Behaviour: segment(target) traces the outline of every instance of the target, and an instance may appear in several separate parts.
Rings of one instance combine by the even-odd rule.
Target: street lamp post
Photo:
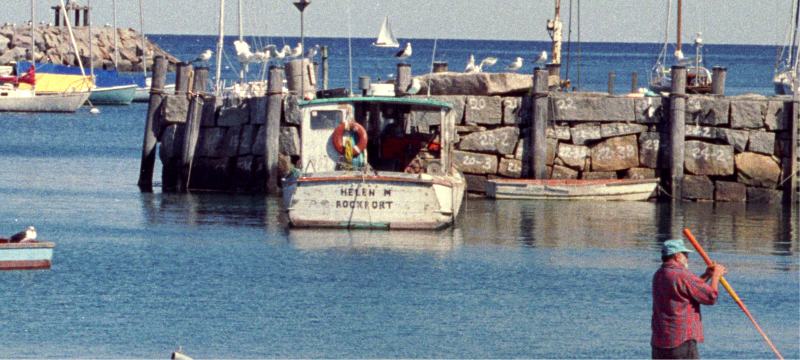
[[[303,52],[305,51],[304,36],[304,11],[310,4],[312,0],[299,0],[293,3],[298,10],[299,10],[301,15],[300,18],[301,41],[300,42],[302,51],[300,55],[301,59],[301,100],[305,100],[305,91],[304,87],[305,83],[305,58]]]

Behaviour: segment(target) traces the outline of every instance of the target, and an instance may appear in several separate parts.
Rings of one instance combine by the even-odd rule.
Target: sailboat
[[[775,73],[773,80],[776,95],[794,95],[794,81],[798,68],[798,54],[796,54],[798,47],[797,41],[798,41],[797,33],[800,22],[800,3],[796,0],[792,2],[794,17],[790,31],[791,35],[791,41],[787,50],[785,45],[781,50],[778,61],[775,68]]]
[[[703,57],[702,52],[703,42],[700,31],[697,33],[694,41],[695,49],[695,55],[694,59],[686,58],[682,50],[682,0],[678,0],[677,5],[677,16],[676,27],[677,31],[676,42],[676,49],[674,53],[674,63],[686,66],[687,70],[686,92],[693,94],[707,94],[711,92],[712,76],[711,72],[703,66]],[[670,0],[668,4],[664,45],[655,65],[652,70],[650,76],[650,89],[657,92],[671,91],[671,87],[672,81],[670,73],[670,68],[666,65],[666,55],[668,44],[668,38],[670,17],[672,4]]]
[[[399,43],[395,37],[391,29],[388,16],[386,16],[383,22],[378,36],[376,40],[372,45],[376,47],[387,48],[399,48]]]

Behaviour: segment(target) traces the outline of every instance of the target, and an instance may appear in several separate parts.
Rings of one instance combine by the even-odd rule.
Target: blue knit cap
[[[679,252],[689,253],[694,251],[689,249],[684,245],[684,241],[681,239],[672,239],[664,242],[662,248],[661,252],[662,256],[670,256]]]

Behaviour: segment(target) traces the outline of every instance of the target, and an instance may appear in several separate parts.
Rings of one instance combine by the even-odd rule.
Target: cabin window
[[[337,127],[343,120],[343,112],[339,110],[315,110],[311,112],[310,126],[312,130],[326,129],[333,129]]]

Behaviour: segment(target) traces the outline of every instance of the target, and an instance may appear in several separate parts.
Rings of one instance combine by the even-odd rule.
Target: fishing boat
[[[695,51],[695,56],[693,59],[685,57],[682,49],[682,0],[677,0],[677,23],[676,49],[673,55],[675,64],[686,66],[687,77],[686,84],[686,92],[692,94],[706,94],[711,93],[712,87],[712,73],[703,64],[703,55],[702,50],[704,43],[700,32],[697,33],[694,41]],[[667,50],[669,43],[668,37],[670,17],[672,5],[672,0],[667,2],[668,8],[667,13],[664,44],[656,62],[650,73],[650,77],[649,86],[652,91],[659,92],[670,92],[672,84],[671,71],[670,67],[666,65]]]
[[[399,43],[393,33],[390,25],[388,16],[386,16],[382,24],[380,29],[379,34],[376,40],[372,45],[376,47],[389,48],[399,48]]]
[[[7,239],[0,239],[0,270],[20,270],[49,269],[51,266],[53,250],[56,245],[52,242],[28,241],[26,242],[11,242]]]
[[[297,227],[381,228],[386,229],[438,229],[451,225],[458,215],[466,185],[465,178],[453,165],[452,151],[455,134],[455,119],[449,103],[425,98],[367,97],[351,97],[303,101],[299,103],[302,113],[300,158],[296,168],[283,181],[283,198],[291,225]],[[393,118],[382,116],[382,112],[395,114]],[[397,115],[402,111],[409,111],[407,116]]]
[[[497,199],[580,200],[636,201],[645,201],[652,197],[656,196],[656,189],[658,185],[658,179],[601,179],[597,180],[559,179],[534,180],[530,179],[490,179],[486,184],[486,190],[487,196]]]
[[[777,59],[773,79],[774,88],[777,95],[794,95],[794,81],[798,68],[798,57],[800,54],[796,52],[798,51],[797,36],[798,26],[800,22],[800,5],[797,0],[792,1],[793,17],[789,33],[790,35],[786,37],[792,39],[788,42],[788,46],[783,46],[781,49]]]
[[[0,66],[0,111],[17,112],[75,112],[79,107],[83,105],[89,96],[89,92],[72,91],[49,94],[39,94],[35,88],[36,82],[35,68],[29,68],[23,76],[16,76],[20,73],[15,70],[14,66]]]

